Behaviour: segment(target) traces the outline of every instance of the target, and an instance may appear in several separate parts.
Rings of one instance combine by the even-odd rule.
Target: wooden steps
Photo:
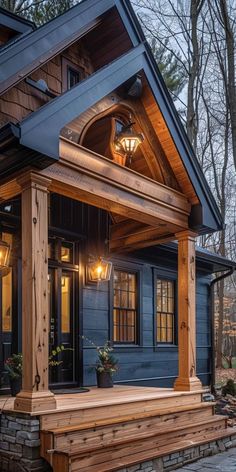
[[[213,407],[212,403],[203,403],[197,404],[193,407],[179,407],[178,411],[174,410],[157,410],[145,413],[139,413],[111,419],[106,419],[85,424],[61,428],[57,428],[41,433],[41,440],[43,445],[43,454],[48,449],[77,448],[85,447],[89,448],[95,445],[101,446],[108,445],[121,439],[130,439],[146,436],[161,430],[162,432],[188,424],[193,424],[199,421],[199,414],[202,422],[213,419]]]
[[[201,437],[196,437],[193,439],[188,439],[161,445],[151,443],[147,449],[142,451],[133,449],[133,447],[130,447],[130,454],[124,456],[123,452],[117,455],[117,451],[113,454],[113,447],[108,451],[103,450],[100,454],[100,463],[94,464],[93,454],[90,458],[89,455],[82,463],[82,458],[78,456],[74,456],[67,452],[54,452],[53,467],[54,471],[67,472],[77,472],[81,471],[86,472],[109,472],[140,463],[172,453],[213,441],[235,434],[236,436],[236,428],[231,428],[227,430],[209,433]],[[106,454],[106,458],[105,460],[104,454]],[[116,453],[117,457],[113,457]],[[85,461],[87,458],[87,465]]]
[[[124,465],[136,463],[140,454],[144,455],[147,460],[151,457],[156,457],[158,453],[161,454],[168,444],[168,451],[174,447],[180,448],[180,444],[186,444],[186,440],[196,444],[200,441],[205,440],[213,434],[225,432],[226,426],[226,420],[220,416],[216,416],[211,419],[187,426],[180,426],[164,432],[161,430],[138,436],[131,436],[119,441],[114,440],[113,442],[107,445],[100,445],[78,448],[78,446],[55,451],[52,457],[52,465],[54,470],[62,472],[91,471],[102,472],[114,470],[114,464],[118,463],[122,460]],[[60,466],[59,470],[57,467],[60,462],[60,456],[62,460],[64,469]]]
[[[224,433],[227,426],[225,417],[214,415],[214,403],[196,403],[192,405],[187,404],[176,407],[150,409],[144,412],[137,410],[128,415],[106,418],[107,411],[103,409],[104,418],[72,425],[52,428],[41,432],[41,455],[51,463],[54,471],[66,472],[87,471],[102,472],[114,470],[128,464],[133,464],[138,455],[143,454],[145,459],[156,456],[168,446],[168,450],[176,445],[180,448],[182,443],[187,444],[188,441],[196,441],[204,440],[210,435]]]
[[[51,463],[54,472],[108,472],[116,470],[206,442],[210,442],[225,436],[230,436],[232,429],[227,429],[227,417],[214,415],[214,403],[202,402],[202,391],[192,392],[176,392],[171,389],[161,389],[124,386],[119,386],[109,391],[92,389],[88,394],[79,396],[68,396],[64,399],[59,397],[60,407],[57,411],[43,413],[40,420],[41,440],[41,456]]]

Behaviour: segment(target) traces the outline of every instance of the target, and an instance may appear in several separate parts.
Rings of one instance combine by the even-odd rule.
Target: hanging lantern
[[[144,138],[142,134],[141,133],[137,133],[133,131],[132,127],[135,123],[131,122],[127,125],[122,127],[121,131],[116,135],[115,143],[116,147],[117,147],[123,150],[127,156],[130,164],[132,157],[136,151],[139,145],[143,142]]]
[[[88,274],[88,280],[91,282],[109,281],[111,276],[112,264],[110,261],[106,260],[101,257],[98,258],[98,259],[94,261],[89,263],[87,268]]]
[[[2,271],[3,273],[4,271],[4,269],[8,268],[9,264],[10,249],[10,245],[6,242],[2,240],[0,240],[0,276]]]

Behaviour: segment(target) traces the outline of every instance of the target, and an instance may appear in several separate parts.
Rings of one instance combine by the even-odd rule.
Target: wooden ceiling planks
[[[104,14],[100,25],[86,35],[85,40],[86,47],[88,48],[94,69],[97,70],[128,51],[132,47],[132,43],[119,14],[116,8],[113,8]]]
[[[175,239],[175,233],[179,231],[178,226],[160,220],[160,222],[155,227],[143,224],[137,221],[127,220],[123,220],[123,221],[112,225],[110,228],[110,250],[114,252],[129,251],[151,246],[165,242],[172,241]]]

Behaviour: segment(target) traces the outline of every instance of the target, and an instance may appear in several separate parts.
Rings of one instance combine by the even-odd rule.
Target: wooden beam
[[[202,384],[196,375],[196,287],[196,265],[195,240],[196,234],[189,231],[185,231],[176,235],[178,242],[178,343],[179,365],[179,374],[174,385],[174,389],[178,391],[187,391],[198,390],[202,388]]]
[[[155,226],[160,223],[160,220],[176,225],[180,230],[188,228],[188,218],[190,210],[190,206],[184,195],[172,189],[168,188],[115,163],[104,157],[87,150],[67,140],[61,140],[60,147],[60,153],[61,157],[59,162],[42,171],[41,174],[51,179],[50,190],[101,208],[123,215],[127,218],[135,219],[144,223]]]
[[[126,220],[117,224],[111,225],[110,230],[110,250],[118,252],[122,252],[127,251],[134,250],[159,244],[166,242],[172,241],[176,239],[175,232],[177,227],[164,222],[160,222],[159,224],[154,227],[141,224],[136,221]]]
[[[18,182],[15,179],[0,185],[0,202],[9,200],[13,198],[21,193],[21,188]]]
[[[48,294],[48,222],[48,187],[51,181],[34,173],[27,173],[17,181],[22,190],[22,342],[23,364],[23,382],[22,389],[15,399],[14,408],[21,411],[30,412],[35,412],[54,409],[57,405],[53,393],[48,390],[48,353],[49,331]]]

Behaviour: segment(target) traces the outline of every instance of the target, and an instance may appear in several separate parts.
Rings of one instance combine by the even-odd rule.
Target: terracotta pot
[[[97,384],[98,388],[111,388],[113,387],[113,383],[112,376],[110,372],[101,372],[97,371]]]
[[[22,387],[22,379],[23,378],[19,377],[14,379],[11,378],[9,379],[10,383],[11,395],[14,397],[19,393]]]

